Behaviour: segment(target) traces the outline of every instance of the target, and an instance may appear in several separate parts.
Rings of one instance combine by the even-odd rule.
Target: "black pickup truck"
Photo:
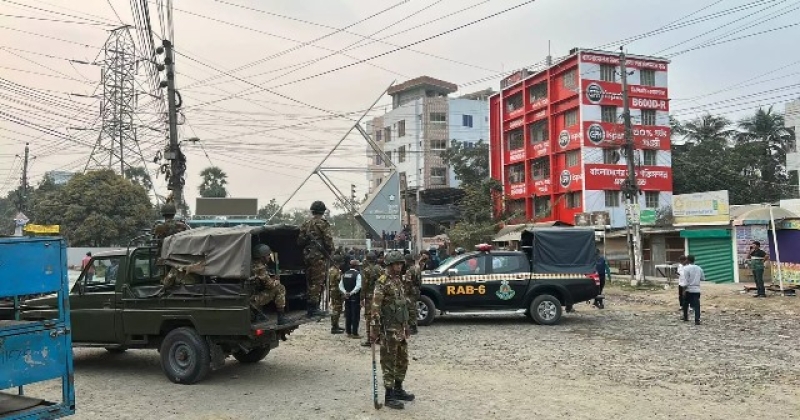
[[[458,312],[512,311],[524,313],[535,323],[543,325],[555,325],[561,320],[563,307],[569,312],[574,304],[597,298],[599,291],[599,279],[595,271],[596,261],[596,251],[594,230],[578,228],[539,228],[529,231],[524,231],[521,236],[522,251],[493,251],[490,245],[478,245],[477,251],[450,258],[442,262],[436,270],[423,272],[418,325],[431,325],[437,313]]]

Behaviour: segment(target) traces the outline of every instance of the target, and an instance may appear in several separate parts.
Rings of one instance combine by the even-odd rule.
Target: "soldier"
[[[331,334],[341,334],[345,331],[340,327],[339,322],[341,316],[343,305],[343,297],[339,288],[339,284],[342,272],[340,266],[343,259],[341,255],[338,254],[334,256],[335,264],[331,266],[328,276],[331,314]]]
[[[153,234],[154,239],[158,240],[160,245],[164,238],[189,229],[189,227],[182,221],[173,219],[176,213],[176,207],[174,203],[168,200],[161,208],[161,213],[165,220],[164,222],[154,227]]]
[[[361,305],[364,309],[364,314],[365,324],[367,331],[367,338],[361,345],[364,347],[369,347],[370,345],[369,339],[370,329],[371,309],[372,295],[375,284],[378,278],[382,275],[380,267],[377,264],[377,256],[372,250],[366,254],[366,263],[362,268],[361,272],[362,276],[362,280]]]
[[[256,321],[266,321],[266,317],[264,313],[269,302],[274,301],[277,313],[277,320],[278,326],[286,322],[284,315],[286,300],[286,290],[284,285],[282,285],[278,279],[268,273],[267,269],[267,265],[271,260],[271,250],[266,244],[258,244],[253,250],[251,269],[252,275],[257,283],[257,287],[256,291],[251,298],[251,304],[256,308]]]
[[[303,247],[306,267],[308,298],[308,317],[321,316],[325,314],[319,309],[324,279],[326,274],[326,264],[329,260],[334,247],[330,226],[327,220],[323,218],[326,208],[325,204],[320,201],[316,201],[309,207],[313,216],[301,225],[297,243]]]
[[[417,303],[419,299],[421,286],[421,272],[412,254],[405,254],[406,271],[404,278],[404,285],[409,303],[410,326],[411,334],[417,334],[418,332],[417,324],[418,316],[418,310]]]
[[[385,390],[385,405],[390,408],[397,409],[405,408],[402,401],[414,401],[414,395],[403,390],[402,383],[405,377],[408,366],[408,352],[407,341],[410,335],[409,320],[409,304],[400,273],[403,267],[404,257],[399,251],[390,251],[385,258],[387,269],[386,274],[380,277],[375,285],[372,300],[372,323],[370,333],[370,339],[372,343],[380,341],[381,347],[380,356]]]

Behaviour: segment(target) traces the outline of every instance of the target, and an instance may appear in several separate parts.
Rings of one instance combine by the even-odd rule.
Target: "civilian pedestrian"
[[[692,255],[686,255],[687,264],[684,268],[683,276],[685,285],[684,296],[683,294],[682,321],[688,321],[688,307],[691,306],[694,312],[695,325],[700,325],[700,301],[701,291],[700,287],[701,281],[705,280],[704,272],[701,267],[695,264],[695,257]]]
[[[93,280],[95,269],[94,265],[91,262],[92,254],[91,252],[87,252],[82,260],[81,268],[85,273],[85,283],[91,283]]]
[[[677,268],[678,280],[678,287],[679,307],[681,311],[684,305],[684,300],[683,295],[685,290],[685,286],[684,269],[687,263],[687,259],[685,255],[681,255],[679,258],[679,263]]]
[[[356,339],[361,338],[358,332],[361,309],[361,304],[360,293],[362,286],[362,277],[359,269],[361,264],[358,260],[354,259],[350,261],[350,269],[342,275],[341,280],[338,285],[339,289],[343,295],[345,307],[345,331],[348,337]]]
[[[754,241],[751,246],[747,256],[752,270],[755,283],[756,283],[757,293],[754,297],[759,298],[765,298],[766,296],[764,281],[763,277],[765,266],[765,262],[769,260],[769,257],[765,251],[760,248],[761,244],[757,241]]]

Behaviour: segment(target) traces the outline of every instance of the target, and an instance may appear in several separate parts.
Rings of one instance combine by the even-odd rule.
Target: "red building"
[[[608,212],[614,227],[625,226],[625,200],[620,190],[626,175],[626,161],[621,147],[624,143],[622,91],[618,53],[575,49],[570,56],[538,73],[518,72],[501,81],[501,92],[490,98],[490,175],[503,183],[505,200],[498,200],[497,209],[525,214],[525,219],[537,222],[558,221],[574,224],[577,217],[588,217],[587,213]],[[636,149],[637,181],[642,192],[639,202],[642,209],[649,208],[656,209],[671,205],[672,183],[667,75],[668,59],[628,55],[626,61],[628,71],[629,99]]]

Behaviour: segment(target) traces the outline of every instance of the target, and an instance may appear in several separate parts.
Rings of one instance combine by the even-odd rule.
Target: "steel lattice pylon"
[[[131,166],[130,161],[140,159],[140,153],[135,127],[133,122],[137,99],[135,80],[138,64],[135,45],[130,30],[131,26],[123,26],[112,30],[103,48],[104,58],[102,62],[102,76],[103,95],[101,103],[101,116],[102,126],[96,143],[84,170],[103,168],[118,170],[123,175],[126,168]]]

